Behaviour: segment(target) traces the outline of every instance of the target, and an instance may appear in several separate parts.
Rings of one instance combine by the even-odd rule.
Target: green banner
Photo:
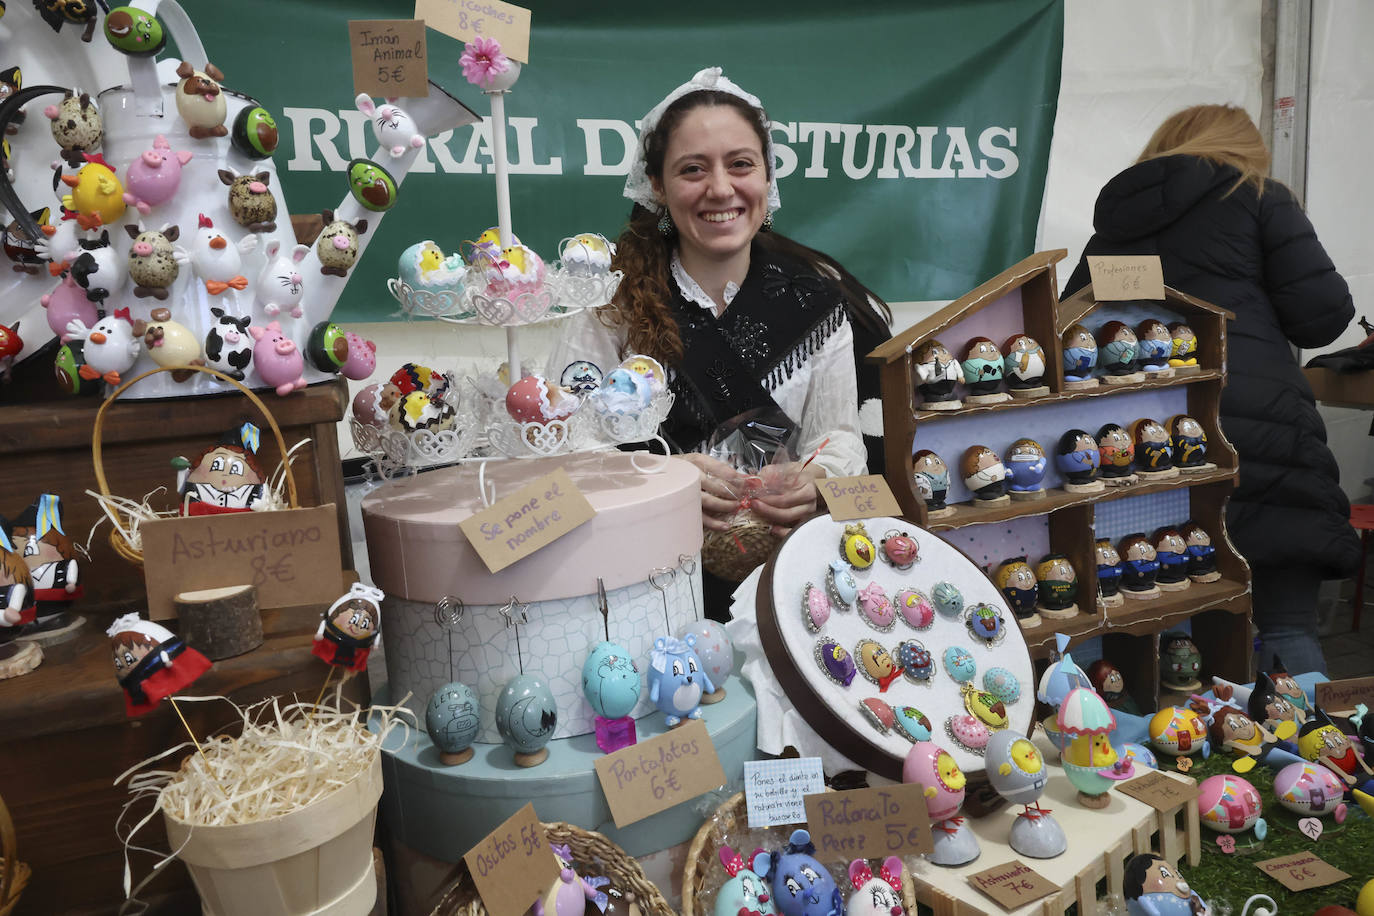
[[[775,217],[777,230],[833,255],[884,297],[894,301],[956,298],[1033,250],[1058,93],[1063,33],[1063,0],[880,0],[856,7],[809,0],[651,4],[639,0],[533,3],[530,61],[506,102],[513,228],[523,241],[551,261],[561,238],[588,230],[616,237],[631,206],[621,195],[637,118],[699,69],[713,65],[762,99],[772,119],[783,207]],[[363,115],[354,109],[347,26],[349,19],[407,18],[414,13],[413,0],[183,0],[227,86],[253,95],[276,114],[282,136],[276,157],[289,210],[298,214],[333,206],[347,193],[342,171],[350,158],[370,155],[377,144]],[[334,316],[341,321],[385,321],[398,311],[385,286],[405,246],[428,237],[449,253],[496,222],[495,189],[487,128],[472,126],[432,140],[354,274]],[[461,75],[459,42],[428,31],[430,76],[482,115],[489,115],[489,102]]]

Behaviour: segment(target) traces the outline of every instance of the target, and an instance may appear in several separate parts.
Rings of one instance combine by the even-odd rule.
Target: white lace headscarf
[[[627,198],[656,213],[663,210],[647,173],[644,152],[644,139],[656,127],[667,108],[683,96],[701,90],[714,90],[737,96],[755,108],[763,110],[762,104],[757,97],[747,92],[725,76],[720,67],[711,67],[700,71],[689,81],[677,87],[644,116],[623,194]],[[776,180],[775,161],[770,125],[765,122],[765,132],[768,137],[765,150],[770,176],[767,206],[770,213],[780,208],[780,197]]]

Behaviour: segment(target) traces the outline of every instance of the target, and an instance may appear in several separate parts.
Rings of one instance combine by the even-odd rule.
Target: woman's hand
[[[704,528],[708,530],[727,531],[729,521],[740,509],[740,500],[745,494],[745,476],[726,463],[699,453],[687,453],[680,457],[696,466],[699,471]]]
[[[785,537],[797,523],[814,513],[816,509],[818,494],[815,481],[827,475],[824,469],[816,465],[803,466],[799,461],[766,466],[759,474],[767,495],[755,497],[752,501],[752,511],[771,526],[771,532],[778,537]]]

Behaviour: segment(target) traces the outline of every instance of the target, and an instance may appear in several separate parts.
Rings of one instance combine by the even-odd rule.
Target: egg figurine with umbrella
[[[1061,854],[1067,849],[1067,840],[1062,828],[1053,817],[1050,810],[1041,808],[1038,802],[1048,781],[1049,772],[1044,758],[1029,739],[1011,730],[1002,730],[993,735],[985,749],[986,772],[991,785],[1001,797],[1014,804],[1022,804],[1024,809],[1012,823],[1008,844],[1019,854],[1034,858],[1050,858]]]
[[[949,867],[958,867],[974,860],[981,854],[977,839],[965,818],[958,815],[965,796],[967,779],[950,753],[931,741],[916,741],[908,753],[903,766],[902,779],[903,783],[916,783],[922,786],[932,827],[933,851],[926,856],[933,864]]]
[[[1091,687],[1091,682],[1087,674],[1077,665],[1068,649],[1070,638],[1063,633],[1055,633],[1058,656],[1058,661],[1052,661],[1043,674],[1037,686],[1037,699],[1057,711],[1071,691],[1080,687]],[[1054,745],[1062,752],[1066,736],[1060,732],[1055,713],[1044,718],[1042,724]]]
[[[1115,716],[1102,698],[1088,686],[1072,690],[1058,709],[1057,722],[1060,732],[1070,738],[1062,754],[1063,765],[1070,782],[1078,791],[1079,804],[1089,808],[1100,809],[1110,804],[1107,793],[1114,783],[1134,776],[1134,766],[1130,758],[1121,759],[1107,737],[1116,727]]]
[[[1259,793],[1248,780],[1233,774],[1217,774],[1203,780],[1200,784],[1197,805],[1202,825],[1219,832],[1229,834],[1242,833],[1253,828],[1257,839],[1263,840],[1268,832],[1268,826],[1262,815],[1262,803]]]

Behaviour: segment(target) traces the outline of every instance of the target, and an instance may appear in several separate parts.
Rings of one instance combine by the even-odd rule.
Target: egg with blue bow
[[[641,676],[629,651],[616,643],[604,640],[592,649],[582,667],[581,678],[583,692],[594,712],[603,718],[616,719],[629,715],[638,701],[642,688]]]
[[[857,598],[859,589],[851,568],[846,562],[840,559],[836,559],[831,562],[826,575],[826,588],[827,594],[833,604],[840,606],[847,611]]]
[[[540,756],[553,736],[557,723],[557,708],[552,691],[545,678],[536,674],[519,674],[509,680],[498,697],[495,714],[497,729],[503,741],[517,753],[517,763],[520,756],[529,757]]]
[[[480,704],[474,691],[465,684],[457,681],[445,684],[436,690],[427,704],[425,718],[426,729],[441,758],[441,762],[451,765],[463,762],[472,757],[471,746],[478,733]]]

